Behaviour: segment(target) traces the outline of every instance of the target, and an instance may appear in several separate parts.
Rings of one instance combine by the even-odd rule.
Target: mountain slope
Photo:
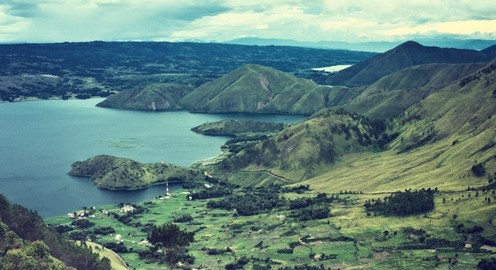
[[[323,110],[307,120],[289,127],[276,135],[256,144],[250,145],[240,152],[234,154],[222,161],[215,174],[225,175],[239,184],[260,184],[265,180],[285,183],[299,181],[319,174],[325,171],[337,161],[342,154],[376,149],[384,127],[382,121],[372,121],[354,114],[349,114],[345,112],[332,112],[328,110]],[[250,174],[257,179],[250,179]]]
[[[392,142],[388,151],[375,154],[361,154],[347,155],[329,171],[305,182],[319,189],[326,190],[354,190],[358,188],[374,192],[394,191],[408,188],[437,187],[443,190],[462,191],[470,187],[480,187],[488,184],[488,178],[496,172],[496,117],[496,62],[494,62],[469,76],[473,80],[463,85],[462,79],[432,94],[418,104],[413,106],[402,115],[392,122],[392,129],[400,135]],[[483,164],[487,176],[477,177],[471,169],[476,162]],[[366,179],[359,187],[354,183],[355,179]]]
[[[168,83],[163,84],[159,83],[148,85],[146,87],[122,91],[109,97],[96,106],[120,109],[139,110],[160,111],[175,110],[180,109],[178,102],[180,98],[193,90],[193,87],[187,85],[183,85]]]
[[[16,204],[10,203],[4,195],[0,193],[0,269],[112,269],[108,258],[101,258],[90,249],[78,246],[73,242],[64,237],[53,229],[48,227],[37,213]]]
[[[424,64],[435,63],[468,63],[484,61],[486,56],[483,52],[472,50],[432,47],[427,47],[412,41],[408,41],[391,50],[361,62],[334,74],[328,78],[328,83],[334,85],[368,85],[375,82],[384,76],[408,67]]]
[[[385,76],[367,88],[343,107],[347,110],[375,118],[385,119],[393,117],[403,112],[409,107],[432,93],[458,80],[463,77],[472,73],[481,68],[485,64],[477,63],[470,64],[431,64],[421,65],[403,69],[394,73]]]
[[[269,67],[250,64],[241,67],[218,79],[207,83],[199,87],[180,100],[180,105],[194,112],[217,113],[276,113],[309,114],[326,107],[331,103],[338,103],[348,92],[342,88],[332,88],[320,86],[309,80],[302,79]]]

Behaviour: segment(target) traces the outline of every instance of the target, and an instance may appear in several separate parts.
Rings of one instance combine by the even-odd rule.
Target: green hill
[[[286,125],[282,123],[263,122],[249,121],[230,120],[224,120],[213,122],[209,122],[193,128],[191,130],[197,133],[206,135],[215,136],[235,136],[244,134],[263,133],[267,133],[281,131]]]
[[[194,112],[215,113],[279,113],[302,114],[312,114],[318,110],[326,107],[333,102],[337,103],[342,97],[347,95],[345,88],[332,88],[320,86],[309,80],[301,79],[273,68],[250,64],[243,66],[220,78],[202,85],[181,99],[180,104],[185,108]]]
[[[412,41],[408,41],[386,52],[363,61],[348,68],[331,75],[326,82],[332,85],[346,85],[350,86],[363,85],[369,85],[375,82],[384,76],[408,67],[425,64],[434,63],[464,63],[483,62],[488,61],[484,52],[472,50],[432,47],[428,47]]]
[[[354,114],[350,114],[343,112],[333,112],[325,110],[316,114],[310,119],[286,128],[281,132],[257,144],[248,145],[242,152],[235,153],[221,162],[218,166],[219,170],[214,174],[227,175],[234,183],[262,185],[265,180],[284,184],[303,180],[317,175],[326,171],[345,153],[360,152],[376,149],[384,127],[382,121],[372,121]]]
[[[467,77],[473,79],[464,85],[462,79],[429,96],[392,121],[390,127],[393,132],[398,132],[398,137],[390,145],[390,149],[384,152],[348,155],[343,157],[339,163],[327,172],[307,181],[322,190],[332,190],[336,189],[349,190],[361,189],[378,192],[397,190],[406,188],[437,187],[443,189],[460,191],[470,187],[487,185],[489,175],[478,177],[473,174],[471,169],[474,164],[480,163],[484,165],[487,175],[496,173],[496,120],[493,116],[496,112],[496,63],[491,64]],[[354,184],[354,179],[368,179],[359,186]]]
[[[157,111],[161,111],[176,110],[181,109],[177,102],[182,97],[193,90],[192,86],[167,83],[155,83],[142,88],[138,88],[129,90],[125,90],[108,97],[108,98],[98,104],[96,106],[120,109],[138,110]]]
[[[347,104],[342,106],[347,110],[368,116],[374,118],[387,119],[396,116],[404,111],[412,105],[418,102],[432,93],[450,84],[459,80],[460,78],[470,74],[481,68],[485,64],[479,63],[473,63],[471,64],[429,64],[409,67],[385,76],[367,88],[356,97],[350,100]]]
[[[112,190],[129,190],[142,189],[152,185],[163,184],[167,181],[172,182],[197,181],[203,180],[203,175],[199,172],[195,170],[181,167],[170,164],[162,163],[144,164],[128,159],[104,155],[99,155],[83,161],[73,163],[69,175],[75,176],[86,177],[90,178],[97,187]]]

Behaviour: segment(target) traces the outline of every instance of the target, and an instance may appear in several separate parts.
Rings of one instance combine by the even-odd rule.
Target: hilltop
[[[189,85],[184,85],[169,83],[157,83],[148,85],[143,88],[139,88],[122,91],[111,96],[96,105],[102,107],[121,109],[136,110],[159,111],[165,111],[182,109],[181,108],[178,103],[179,99],[193,90],[193,87]]]
[[[413,41],[408,41],[384,53],[375,56],[329,76],[326,81],[330,85],[346,85],[350,86],[365,85],[369,85],[375,82],[384,76],[408,67],[425,64],[436,63],[468,63],[489,61],[486,54],[482,51],[462,49],[431,47],[425,46]]]
[[[311,114],[334,103],[337,103],[347,95],[351,95],[346,88],[338,87],[333,88],[318,85],[310,80],[298,78],[290,74],[265,66],[250,64],[241,67],[213,81],[204,84],[185,96],[180,101],[180,105],[193,112],[212,113],[268,113]]]

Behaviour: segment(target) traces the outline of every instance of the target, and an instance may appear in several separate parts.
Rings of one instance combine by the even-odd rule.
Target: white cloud
[[[270,38],[283,38],[307,41],[334,40],[357,41],[368,40],[392,40],[420,34],[428,35],[441,34],[463,35],[469,37],[495,37],[496,5],[486,0],[408,0],[360,0],[348,1],[326,0],[250,0],[181,0],[5,0],[0,3],[0,42],[33,41],[140,40],[175,40],[196,39],[224,41],[247,36]]]

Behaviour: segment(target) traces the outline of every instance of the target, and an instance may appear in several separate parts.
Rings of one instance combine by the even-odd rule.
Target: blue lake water
[[[195,114],[183,111],[158,113],[116,110],[101,108],[94,106],[103,99],[88,99],[90,100],[48,101],[41,101],[0,104],[0,190],[10,201],[35,210],[43,217],[60,216],[84,206],[108,204],[116,204],[122,202],[137,202],[153,198],[164,193],[164,186],[157,186],[138,191],[111,191],[98,189],[87,179],[67,176],[73,162],[86,159],[99,154],[106,154],[129,158],[142,162],[166,162],[184,166],[188,166],[198,161],[213,157],[221,153],[220,147],[228,138],[205,136],[194,133],[189,129],[203,123],[227,119],[231,119],[293,123],[303,120],[303,116],[223,114],[219,115]],[[179,189],[176,185],[171,191]]]

